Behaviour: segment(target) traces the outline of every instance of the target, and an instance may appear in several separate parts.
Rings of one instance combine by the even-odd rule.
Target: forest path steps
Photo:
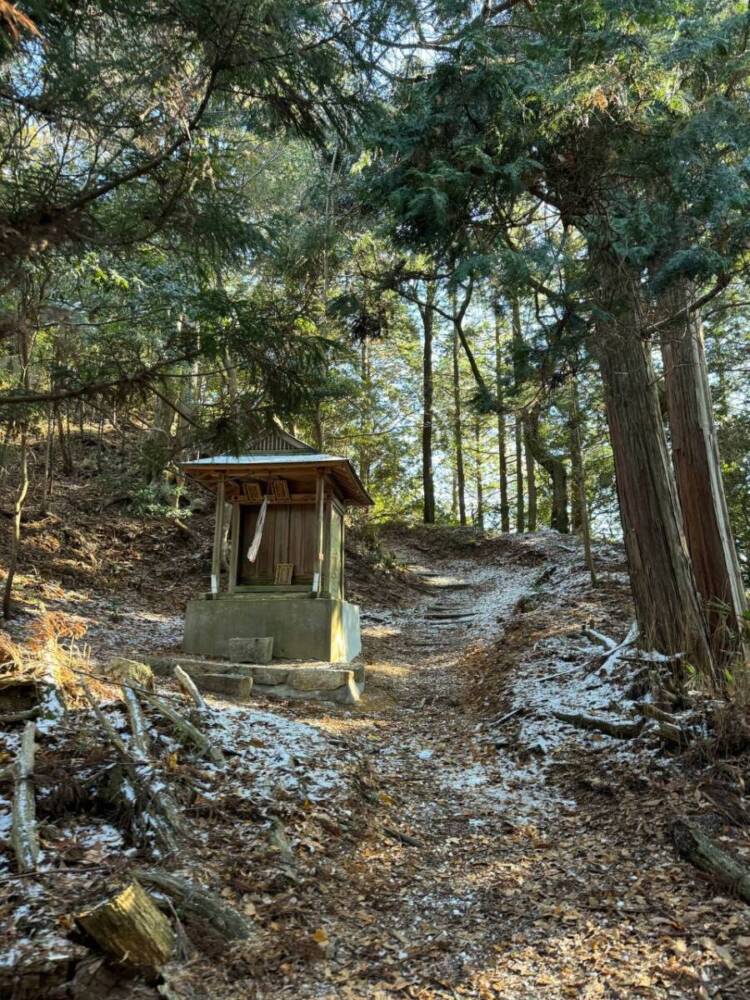
[[[741,997],[744,984],[718,992],[710,986],[730,972],[715,958],[703,966],[685,951],[683,912],[698,913],[695,942],[706,939],[699,909],[708,892],[674,859],[661,794],[650,793],[659,765],[652,757],[629,765],[622,742],[567,727],[550,715],[555,699],[567,697],[592,703],[612,696],[589,667],[594,650],[581,633],[593,614],[597,626],[618,635],[627,630],[627,603],[619,593],[614,601],[591,591],[582,558],[570,539],[542,532],[472,558],[430,558],[402,547],[398,554],[421,584],[414,607],[365,609],[362,626],[368,686],[363,701],[350,712],[329,714],[311,705],[305,720],[329,731],[367,763],[361,833],[337,852],[330,877],[316,880],[310,921],[326,933],[325,959],[291,971],[262,996],[354,1000],[457,1000],[522,1000]],[[481,679],[494,673],[507,684],[482,710]],[[476,668],[476,657],[487,657],[489,675]]]

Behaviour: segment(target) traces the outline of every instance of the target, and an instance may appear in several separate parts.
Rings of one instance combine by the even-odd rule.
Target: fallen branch
[[[85,682],[80,682],[83,692],[104,732],[121,760],[121,767],[112,771],[111,797],[121,800],[130,812],[137,806],[139,824],[143,830],[152,828],[165,851],[170,854],[178,849],[178,836],[184,832],[184,824],[178,805],[166,787],[153,788],[148,768],[136,766],[143,762],[136,759],[99,706]]]
[[[17,722],[36,719],[41,713],[39,706],[26,710],[10,713],[5,713],[0,716],[0,726]]]
[[[388,826],[383,825],[382,829],[385,834],[407,846],[419,847],[423,847],[423,844],[417,839],[409,835]]]
[[[40,852],[36,822],[34,785],[33,781],[36,726],[33,721],[28,721],[25,727],[14,769],[15,788],[12,806],[12,820],[11,841],[16,858],[18,871],[23,874],[34,871],[37,865]]]
[[[178,664],[174,669],[174,676],[181,689],[191,698],[195,705],[200,710],[206,709],[206,703],[191,677]]]
[[[624,640],[609,652],[601,666],[607,672],[611,671],[620,659],[623,652],[630,647],[634,645],[638,637],[639,631],[637,622],[633,622]]]
[[[578,713],[552,712],[553,716],[559,720],[580,729],[604,733],[618,739],[632,739],[639,735],[645,724],[645,720],[641,719],[633,721],[619,720],[610,720]]]
[[[525,706],[521,706],[507,712],[500,716],[490,720],[487,725],[494,727],[498,727],[504,724],[508,721],[526,710]]]
[[[676,717],[652,704],[647,702],[640,702],[635,705],[638,712],[644,717],[654,721],[659,735],[665,741],[681,747],[687,746],[690,741],[690,735],[680,724]]]
[[[207,737],[187,719],[160,698],[153,695],[147,695],[147,700],[163,715],[170,720],[183,739],[194,744],[198,749],[214,763],[221,767],[226,762],[220,750],[212,745]]]
[[[129,717],[133,744],[139,755],[148,760],[149,744],[145,721],[141,704],[137,694],[133,689],[123,686],[122,690]]]
[[[245,917],[227,905],[215,894],[180,877],[158,870],[137,869],[134,874],[138,881],[157,889],[172,900],[179,915],[196,917],[210,924],[226,938],[231,940],[246,939],[253,934],[253,926]]]
[[[702,871],[712,876],[722,885],[730,889],[746,902],[750,904],[750,870],[715,844],[694,822],[685,817],[676,817],[672,824],[672,837],[678,854]]]
[[[583,634],[604,647],[609,652],[613,651],[618,645],[616,641],[610,637],[594,629],[583,628]]]

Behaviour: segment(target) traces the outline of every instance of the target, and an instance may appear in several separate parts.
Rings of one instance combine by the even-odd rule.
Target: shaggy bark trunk
[[[432,350],[433,346],[434,310],[435,285],[428,285],[425,304],[420,309],[423,327],[423,401],[422,424],[422,469],[423,491],[423,522],[430,524],[435,523],[435,497],[433,465],[433,372]]]
[[[589,345],[599,365],[603,381],[618,496],[634,604],[644,645],[670,654],[685,651],[694,665],[718,682],[705,621],[682,530],[682,522],[660,409],[650,344],[641,337],[639,295],[635,282],[606,252],[593,248],[601,282],[599,307],[609,314],[599,318]]]
[[[454,417],[453,421],[455,457],[459,518],[459,522],[462,526],[466,524],[465,474],[463,453],[462,434],[461,391],[459,360],[459,340],[458,331],[454,323],[452,347],[453,377],[453,389]]]
[[[673,459],[686,539],[697,586],[705,607],[714,654],[720,664],[731,661],[740,649],[743,615],[747,607],[725,496],[704,349],[702,325],[699,313],[693,312],[663,327],[661,341]],[[664,296],[666,308],[671,316],[685,310],[690,303],[689,286],[681,282]]]

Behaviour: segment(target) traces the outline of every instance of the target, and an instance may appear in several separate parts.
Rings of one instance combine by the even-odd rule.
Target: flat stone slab
[[[360,701],[363,689],[352,677],[345,684],[335,689],[300,690],[287,684],[271,686],[257,689],[259,693],[265,694],[271,697],[276,697],[293,700],[307,700],[326,701],[341,704],[353,704]]]
[[[296,690],[304,691],[323,690],[333,690],[347,684],[354,676],[353,671],[346,669],[307,667],[295,667],[288,670],[286,681],[288,685]]]
[[[194,678],[196,684],[201,691],[222,694],[245,701],[250,695],[253,687],[253,680],[250,676],[226,673],[203,673]]]
[[[229,660],[234,663],[253,664],[267,664],[272,660],[274,639],[271,635],[267,637],[243,638],[237,637],[228,639],[229,655]]]

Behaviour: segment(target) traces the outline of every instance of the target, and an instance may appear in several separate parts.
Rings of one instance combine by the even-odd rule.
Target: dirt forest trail
[[[210,693],[197,721],[222,763],[201,756],[149,709],[150,774],[180,802],[185,831],[178,850],[164,853],[136,835],[127,810],[103,806],[93,789],[111,753],[96,721],[82,704],[69,717],[39,731],[36,784],[44,853],[34,879],[16,874],[7,841],[0,857],[0,997],[19,969],[47,963],[68,983],[70,999],[289,1000],[560,1000],[564,998],[744,1000],[750,993],[750,907],[677,857],[670,832],[674,816],[699,814],[716,839],[741,858],[749,855],[741,763],[697,758],[697,739],[688,764],[645,723],[629,739],[570,726],[574,712],[631,724],[654,664],[635,651],[620,547],[600,542],[595,549],[600,585],[592,587],[577,540],[551,532],[480,538],[470,531],[393,526],[384,531],[379,564],[351,549],[349,572],[352,595],[360,603],[367,684],[362,702],[348,705],[274,698],[255,691],[239,703]],[[105,899],[145,864],[156,865],[217,896],[253,923],[248,939],[228,941],[183,912],[182,952],[161,971],[161,985],[131,979],[76,934],[74,914]],[[112,654],[179,657],[180,604],[142,599],[131,615],[104,616],[102,592],[56,592],[52,611],[75,618],[91,641],[90,669],[105,670]],[[130,730],[120,689],[103,687],[102,709],[123,740]],[[157,675],[157,692],[185,711],[174,677]],[[0,733],[1,759],[11,761],[21,738],[18,727]],[[0,832],[11,828],[10,799],[0,793]],[[19,639],[40,620],[31,617],[17,624]],[[13,998],[41,997],[33,986]]]
[[[553,723],[533,718],[533,693],[549,673],[577,671],[577,661],[591,661],[591,642],[570,635],[581,627],[566,620],[551,623],[552,638],[537,644],[557,652],[513,664],[495,727],[483,713],[467,709],[466,696],[479,674],[468,665],[509,630],[518,632],[525,605],[539,604],[540,581],[560,577],[556,603],[562,594],[588,591],[575,556],[564,545],[551,554],[543,538],[541,560],[495,559],[490,562],[432,557],[406,545],[394,548],[424,591],[415,608],[365,613],[363,622],[369,693],[355,719],[307,716],[306,721],[333,731],[366,756],[373,779],[373,821],[355,851],[340,858],[335,881],[319,886],[318,919],[327,939],[325,959],[300,969],[287,965],[285,982],[276,982],[260,995],[339,998],[443,998],[668,997],[747,996],[748,980],[741,955],[724,948],[716,933],[748,934],[744,903],[714,898],[675,858],[665,831],[664,802],[673,794],[671,773],[643,757],[625,760],[618,741],[572,729]],[[713,911],[726,906],[722,930]],[[530,715],[525,731],[516,721]],[[585,668],[589,688],[598,689]]]

